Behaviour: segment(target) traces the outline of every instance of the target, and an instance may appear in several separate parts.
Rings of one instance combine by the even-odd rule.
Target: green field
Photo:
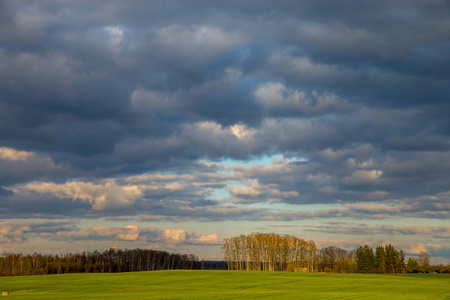
[[[450,275],[430,274],[390,275],[358,274],[315,274],[272,272],[228,271],[162,271],[104,274],[77,274],[5,277],[0,278],[0,291],[9,291],[9,296],[1,297],[7,299],[164,299],[328,299],[450,299]]]

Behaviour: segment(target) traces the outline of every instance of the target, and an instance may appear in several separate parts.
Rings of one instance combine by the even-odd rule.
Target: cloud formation
[[[217,240],[218,235],[172,226],[166,231],[152,231],[146,222],[242,222],[314,221],[366,219],[383,223],[397,218],[440,222],[447,219],[450,211],[450,118],[450,73],[449,62],[450,6],[444,1],[399,3],[388,1],[351,1],[337,4],[326,1],[240,1],[172,1],[163,2],[107,2],[1,1],[0,9],[0,217],[5,220],[23,220],[27,227],[4,225],[2,240],[12,243],[23,242],[32,222],[52,222],[56,219],[97,220],[97,224],[77,238],[97,237],[139,242],[142,236],[154,234],[157,240],[168,244],[180,240],[199,246]],[[449,247],[437,225],[434,239],[428,243]],[[139,222],[128,227],[119,220]],[[422,233],[413,230],[411,241]],[[104,218],[117,221],[117,225],[106,223]],[[247,229],[259,227],[248,223]]]

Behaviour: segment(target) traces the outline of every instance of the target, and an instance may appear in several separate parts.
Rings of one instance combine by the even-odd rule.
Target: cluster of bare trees
[[[0,276],[34,275],[47,274],[78,273],[103,273],[156,270],[183,269],[198,269],[209,266],[207,262],[200,262],[196,256],[191,254],[181,254],[169,253],[165,251],[159,251],[144,249],[123,250],[117,249],[110,249],[103,252],[85,252],[77,254],[43,255],[36,253],[32,255],[12,254],[0,258]]]
[[[306,241],[290,235],[282,235],[271,233],[267,234],[259,233],[255,233],[248,235],[242,235],[224,240],[223,251],[229,270],[248,270],[281,271],[314,272],[318,270],[318,253],[317,248],[313,241]]]
[[[406,265],[406,271],[409,273],[450,273],[450,263],[449,265],[445,266],[441,263],[437,265],[431,265],[430,262],[430,256],[427,251],[421,251],[417,259],[413,258],[409,258]]]
[[[330,246],[325,248],[321,248],[319,251],[319,271],[323,272],[344,273],[352,273],[356,271],[357,266],[355,262],[355,252],[346,250],[335,246]]]

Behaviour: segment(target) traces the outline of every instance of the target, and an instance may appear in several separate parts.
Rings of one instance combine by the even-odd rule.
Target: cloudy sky
[[[427,249],[434,263],[450,261],[450,1],[188,1],[0,1],[0,253],[55,253],[118,248],[148,248],[193,253],[204,259],[220,259],[222,239],[241,234],[268,232],[295,235],[323,246],[334,245],[350,250],[361,245],[391,244],[412,256]]]

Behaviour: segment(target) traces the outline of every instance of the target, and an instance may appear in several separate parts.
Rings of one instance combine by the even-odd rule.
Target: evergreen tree
[[[377,273],[385,274],[386,272],[386,268],[385,253],[384,249],[382,246],[378,246],[376,249],[376,255],[375,253],[376,259],[376,267]]]
[[[398,272],[400,273],[404,273],[406,272],[405,263],[405,255],[402,249],[401,251],[400,249],[399,254],[399,264],[398,262],[399,267]]]
[[[375,256],[372,249],[366,245],[363,247],[359,247],[356,252],[356,254],[357,272],[362,273],[373,273],[375,269]]]
[[[392,274],[396,273],[398,269],[399,255],[398,251],[391,245],[390,244],[385,246],[385,255],[386,269],[386,273]]]

